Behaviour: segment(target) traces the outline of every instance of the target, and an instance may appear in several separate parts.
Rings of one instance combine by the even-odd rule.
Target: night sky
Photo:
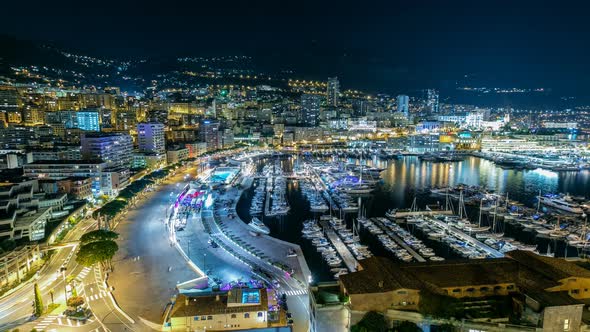
[[[543,1],[355,1],[324,2],[282,1],[147,1],[137,2],[113,1],[11,1],[3,3],[0,33],[27,39],[48,41],[93,55],[125,57],[165,57],[169,56],[246,54],[262,60],[278,68],[294,68],[299,74],[311,76],[339,75],[344,82],[354,82],[356,86],[367,85],[386,88],[390,85],[404,85],[409,88],[452,85],[466,74],[472,84],[503,87],[548,87],[562,91],[585,91],[590,80],[589,51],[590,21],[588,17],[590,6],[583,2]]]

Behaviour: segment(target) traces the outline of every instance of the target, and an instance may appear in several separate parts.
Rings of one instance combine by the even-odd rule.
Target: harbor
[[[524,218],[535,212],[539,186],[546,193],[557,193],[566,182],[555,182],[558,178],[581,177],[584,172],[551,176],[539,171],[503,169],[486,160],[466,155],[462,161],[447,163],[426,163],[414,156],[405,156],[384,160],[380,158],[357,159],[324,156],[320,158],[312,156],[291,155],[264,159],[258,162],[254,186],[246,191],[238,203],[237,211],[242,220],[251,220],[253,215],[249,213],[253,201],[263,193],[262,205],[267,213],[273,198],[267,198],[269,189],[281,191],[271,180],[274,176],[265,176],[264,169],[281,167],[279,175],[286,179],[281,185],[289,211],[282,215],[257,215],[268,229],[271,236],[300,245],[307,260],[314,280],[331,280],[339,275],[350,272],[355,263],[351,257],[357,260],[355,253],[329,221],[333,219],[339,220],[354,241],[353,248],[360,248],[365,253],[388,256],[401,261],[433,261],[453,258],[488,259],[504,256],[504,252],[515,249],[530,250],[556,256],[576,257],[582,252],[567,243],[582,245],[581,240],[562,238],[538,233],[531,235],[523,225]],[[319,231],[316,238],[304,238],[302,231],[311,227],[310,221],[315,221]],[[364,216],[382,233],[375,235],[363,224]],[[396,245],[395,252],[384,248],[378,235]],[[578,191],[579,187],[570,185],[567,190],[575,197],[588,195]],[[417,240],[418,249],[409,245],[404,237],[408,233]],[[458,202],[460,194],[464,202],[463,217],[459,219]],[[545,226],[534,226],[554,229],[555,218],[551,217]],[[382,218],[400,227],[392,230],[383,224]],[[447,195],[454,207],[448,211],[444,207]],[[571,221],[564,217],[560,227],[570,227]],[[386,216],[391,209],[396,209],[396,217]],[[422,209],[408,209],[415,201]],[[402,189],[393,183],[404,183],[409,189]],[[575,222],[577,231],[581,229],[579,216]],[[547,216],[554,216],[553,211],[546,211]],[[487,175],[482,178],[476,171]]]

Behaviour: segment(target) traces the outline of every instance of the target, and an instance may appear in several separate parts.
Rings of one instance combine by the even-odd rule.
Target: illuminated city
[[[226,331],[281,332],[491,331],[586,331],[590,329],[590,240],[587,223],[590,210],[590,108],[588,50],[587,4],[484,2],[281,3],[259,2],[166,4],[149,1],[138,3],[16,2],[5,4],[0,41],[0,332]]]

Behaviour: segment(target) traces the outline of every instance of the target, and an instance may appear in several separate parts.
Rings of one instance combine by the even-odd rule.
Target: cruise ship
[[[538,198],[541,204],[574,214],[583,214],[584,212],[580,205],[576,203],[567,195],[563,196],[553,195],[545,195]]]
[[[253,217],[251,221],[248,225],[255,233],[260,233],[267,234],[267,236],[270,232],[270,229],[259,219],[257,217]]]

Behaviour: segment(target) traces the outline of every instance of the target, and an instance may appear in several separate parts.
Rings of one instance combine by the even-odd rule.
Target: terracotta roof
[[[177,298],[171,313],[169,317],[187,317],[231,313],[235,313],[259,311],[268,311],[268,301],[266,289],[260,289],[260,304],[254,305],[248,305],[228,307],[228,293],[223,293],[215,295],[199,296],[195,296],[193,297],[180,294]],[[186,301],[188,298],[188,306]]]
[[[419,289],[419,283],[404,273],[396,263],[386,258],[373,256],[373,257],[359,261],[363,270],[341,276],[340,280],[349,294],[378,293],[390,291],[398,289]]]
[[[487,285],[511,283],[516,283],[518,278],[518,263],[508,259],[500,258],[498,259],[466,260],[459,260],[439,262],[432,262],[403,265],[402,269],[415,278],[433,286],[442,288]]]
[[[558,281],[566,278],[575,277],[590,278],[590,271],[564,259],[541,256],[529,251],[514,250],[506,253],[507,256],[517,261],[522,265],[533,270],[537,273],[542,275],[547,278],[554,281]]]

